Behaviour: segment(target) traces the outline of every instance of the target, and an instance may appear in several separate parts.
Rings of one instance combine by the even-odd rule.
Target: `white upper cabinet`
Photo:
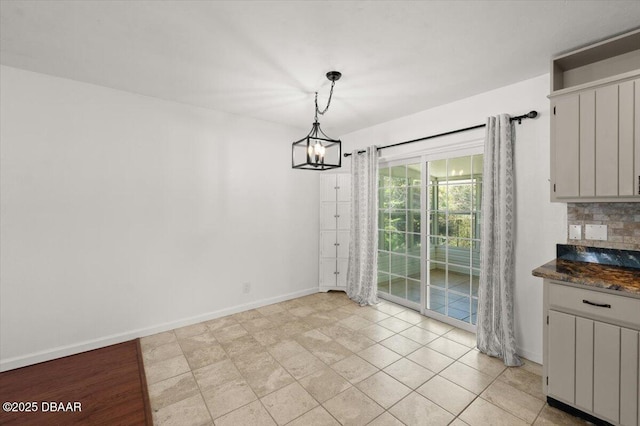
[[[587,202],[640,201],[640,29],[630,33],[560,56],[552,61],[551,126],[551,200],[562,202]]]

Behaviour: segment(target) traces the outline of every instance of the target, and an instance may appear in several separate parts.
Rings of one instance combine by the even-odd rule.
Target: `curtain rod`
[[[476,129],[486,127],[486,123],[464,128],[428,136],[416,139],[396,143],[384,146],[378,147],[377,148],[378,151],[384,149],[417,142],[448,135],[459,133]],[[517,121],[520,125],[523,119],[533,119],[538,116],[538,112],[534,110],[522,115],[511,117],[511,121]],[[343,156],[346,157],[353,155],[350,153],[344,153]],[[366,152],[365,150],[360,150],[358,154]]]

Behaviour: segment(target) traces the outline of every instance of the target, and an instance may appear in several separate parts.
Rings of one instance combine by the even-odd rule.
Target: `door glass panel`
[[[428,176],[427,191],[429,198],[428,212],[431,217],[427,233],[429,243],[427,294],[426,308],[454,319],[475,325],[477,309],[477,292],[479,275],[480,243],[480,225],[479,216],[481,204],[482,172],[482,155],[471,155],[440,160],[427,163]]]

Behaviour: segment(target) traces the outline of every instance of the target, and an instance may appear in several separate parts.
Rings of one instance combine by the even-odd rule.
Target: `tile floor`
[[[546,405],[541,394],[541,365],[530,362],[519,368],[505,368],[501,361],[485,356],[474,349],[475,335],[423,316],[400,306],[384,301],[374,307],[358,307],[340,292],[314,294],[143,338],[141,342],[154,421],[155,425],[252,425],[444,425],[514,425],[585,424],[579,420]]]

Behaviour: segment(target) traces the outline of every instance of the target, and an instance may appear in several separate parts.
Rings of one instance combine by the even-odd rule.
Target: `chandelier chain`
[[[318,114],[322,115],[326,113],[329,108],[331,102],[335,81],[332,81],[329,96],[326,107],[321,111],[318,107],[318,92],[315,92],[315,119],[317,122],[318,118]]]

